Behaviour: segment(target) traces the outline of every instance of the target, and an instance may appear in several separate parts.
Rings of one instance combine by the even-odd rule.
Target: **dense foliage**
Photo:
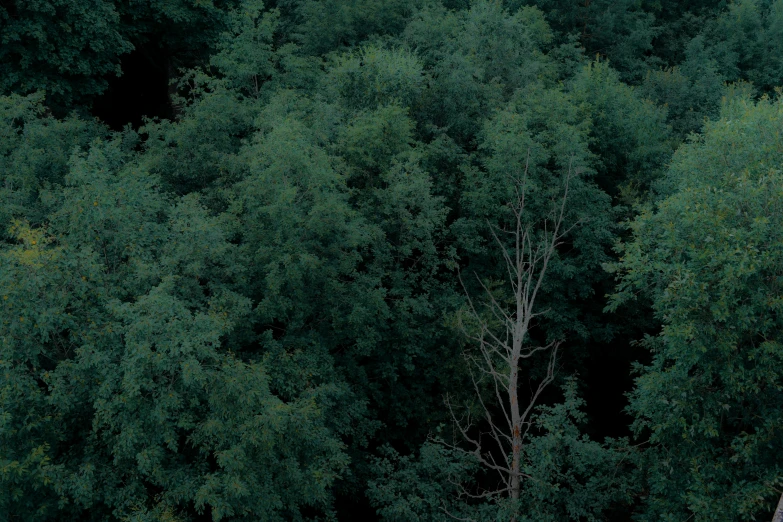
[[[769,519],[783,488],[783,191],[783,0],[694,1],[600,0],[327,0],[9,1],[0,8],[0,520],[527,521],[601,520],[738,521]],[[532,351],[517,368],[521,400],[535,399],[519,447],[521,485],[510,497],[470,441],[489,437],[506,411],[495,388],[477,372],[473,329],[491,328],[516,313],[504,254],[535,251],[551,237],[552,210],[561,201],[563,235],[546,266],[527,337]],[[171,82],[160,89],[168,107],[136,116],[143,125],[108,125],[97,116],[123,92],[142,92],[150,76],[130,63],[145,63]],[[514,242],[516,218],[529,230],[527,247]],[[554,359],[534,346],[560,346]]]

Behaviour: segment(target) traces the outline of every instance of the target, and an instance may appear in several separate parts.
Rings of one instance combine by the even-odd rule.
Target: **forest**
[[[0,0],[0,521],[501,522],[710,522],[783,520],[783,394],[783,0]]]

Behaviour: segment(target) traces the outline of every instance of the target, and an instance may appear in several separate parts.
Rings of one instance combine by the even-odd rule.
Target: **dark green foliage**
[[[659,334],[644,341],[655,354],[651,365],[638,368],[639,374],[629,409],[635,416],[634,430],[652,444],[645,457],[650,491],[643,520],[672,520],[689,516],[713,520],[748,520],[766,512],[778,497],[773,485],[779,481],[781,465],[775,450],[781,444],[780,307],[781,230],[781,127],[783,123],[783,104],[763,99],[756,104],[739,94],[726,102],[719,120],[708,124],[702,137],[680,148],[668,173],[669,195],[654,209],[646,209],[632,224],[634,240],[623,247],[620,287],[611,307],[616,308],[640,291],[650,296],[663,327]]]
[[[2,237],[6,238],[13,219],[24,219],[40,225],[49,210],[46,202],[40,197],[43,190],[53,185],[61,185],[68,170],[68,162],[75,147],[84,147],[95,138],[107,135],[102,125],[73,117],[62,121],[47,116],[41,93],[24,97],[16,95],[0,98],[0,170],[3,174],[3,182],[0,188],[0,222]]]
[[[746,520],[767,518],[783,481],[780,397],[780,200],[783,62],[783,0],[695,1],[332,0],[113,2],[14,1],[0,7],[0,520],[89,520],[444,521],[454,519],[535,521],[598,520]],[[568,182],[565,241],[553,255],[539,298],[541,313],[530,331],[530,345],[562,339],[555,383],[542,397],[525,434],[520,499],[469,496],[498,486],[457,435],[444,399],[475,416],[471,433],[487,432],[486,412],[502,419],[501,403],[484,380],[475,385],[465,356],[478,353],[458,326],[467,295],[509,300],[506,264],[491,231],[513,251],[509,205],[522,176],[527,180],[524,220],[538,239],[552,232],[544,225]],[[113,132],[87,112],[131,51],[164,68],[171,119],[148,119],[138,128]],[[544,358],[531,357],[520,366],[522,400],[547,369]],[[632,360],[630,353],[644,356],[634,369],[607,362]]]
[[[431,125],[446,129],[449,135],[463,146],[475,137],[476,123],[487,117],[517,90],[535,82],[543,76],[548,76],[548,65],[541,48],[551,40],[551,33],[539,10],[527,8],[513,14],[506,12],[498,1],[480,1],[473,3],[469,10],[457,12],[448,11],[440,6],[427,7],[416,15],[403,33],[403,41],[422,57],[428,77],[421,117]]]
[[[75,2],[65,0],[45,1],[41,0],[23,1],[13,0],[0,5],[0,94],[26,94],[44,90],[52,107],[64,114],[102,93],[108,85],[108,77],[122,74],[120,63],[122,56],[152,41],[163,49],[178,54],[179,63],[190,63],[207,49],[225,23],[225,13],[232,1],[201,2],[193,0],[122,2],[110,0],[91,0]]]
[[[228,242],[219,219],[208,216],[195,195],[174,199],[158,191],[159,182],[136,164],[120,142],[94,143],[86,156],[74,156],[45,226],[35,227],[19,221],[10,229],[15,241],[4,250],[2,261],[3,315],[3,359],[8,369],[3,378],[3,448],[4,511],[26,518],[31,515],[29,491],[38,490],[35,508],[41,516],[156,519],[207,511],[217,520],[227,517],[275,519],[283,513],[296,513],[299,505],[326,505],[330,496],[329,487],[347,463],[341,443],[327,426],[320,406],[344,393],[332,383],[312,384],[284,402],[270,392],[270,382],[262,362],[233,354],[225,342],[248,325],[251,301],[236,292],[247,278],[235,246]]]
[[[730,80],[742,79],[752,82],[759,88],[767,90],[780,85],[783,78],[783,58],[781,54],[783,40],[783,2],[777,1],[746,0],[730,3],[727,8],[706,31],[707,37],[713,46],[711,52],[724,75]]]
[[[584,414],[580,410],[584,403],[576,394],[574,380],[568,380],[563,388],[564,401],[552,407],[541,407],[535,424],[538,434],[526,440],[523,472],[536,478],[526,482],[516,507],[501,499],[494,505],[478,498],[471,498],[472,486],[465,487],[466,477],[477,478],[479,465],[469,454],[451,449],[439,438],[426,442],[421,448],[417,456],[403,457],[390,449],[378,460],[379,478],[371,482],[368,494],[384,520],[409,522],[422,520],[447,521],[456,518],[485,521],[503,520],[515,515],[517,520],[524,521],[602,520],[607,508],[615,503],[627,502],[634,491],[635,474],[631,471],[638,456],[624,441],[599,444],[580,434],[580,426],[584,421]]]
[[[505,276],[487,228],[487,223],[507,230],[511,224],[507,204],[514,195],[514,180],[522,177],[528,163],[529,218],[532,222],[550,212],[551,201],[558,198],[569,169],[578,173],[571,181],[566,227],[578,226],[578,232],[569,237],[569,247],[556,257],[543,290],[546,303],[542,308],[552,308],[545,320],[553,322],[547,337],[553,338],[566,332],[586,337],[589,326],[581,323],[578,302],[593,294],[593,285],[604,277],[600,269],[601,263],[608,261],[606,253],[611,244],[612,212],[609,198],[590,179],[594,172],[591,166],[594,160],[588,146],[590,127],[568,95],[557,89],[545,89],[537,86],[518,96],[486,123],[480,134],[480,142],[475,164],[464,167],[464,182],[460,204],[464,214],[451,227],[470,262],[465,269],[499,281]]]
[[[101,0],[82,2],[56,1],[14,2],[0,7],[0,93],[16,92],[25,94],[39,90],[46,91],[51,98],[65,104],[101,93],[106,86],[105,75],[119,72],[118,56],[133,50],[133,44],[116,28],[120,23],[120,15],[113,2]]]
[[[356,45],[371,35],[395,35],[404,29],[408,19],[423,1],[417,0],[288,0],[284,3],[291,5],[297,24],[291,34],[292,40],[300,44],[306,53],[320,55],[336,50],[342,50]]]
[[[680,65],[663,70],[649,71],[641,89],[651,99],[665,105],[674,131],[682,138],[691,132],[699,132],[706,119],[717,117],[721,97],[723,93],[722,84],[726,77],[720,73],[716,62],[705,49],[703,36],[698,36],[691,40],[685,48],[685,59]]]
[[[659,178],[666,162],[671,156],[674,144],[670,129],[666,123],[666,111],[641,95],[639,89],[634,89],[620,82],[617,73],[605,62],[593,62],[577,73],[569,85],[572,96],[593,123],[591,131],[590,148],[598,159],[596,181],[603,190],[613,196],[626,199],[647,190],[654,181]]]
[[[647,68],[648,53],[653,50],[652,41],[657,32],[654,13],[647,3],[639,0],[590,0],[575,2],[559,0],[506,0],[513,7],[526,4],[538,6],[545,14],[549,23],[564,36],[570,34],[576,36],[589,56],[601,55],[608,57],[622,73],[625,79],[638,79]]]

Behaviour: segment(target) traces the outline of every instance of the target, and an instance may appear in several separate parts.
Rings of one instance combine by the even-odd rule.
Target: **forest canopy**
[[[667,0],[193,0],[124,2],[117,0],[6,0],[0,8],[0,520],[49,521],[513,521],[739,521],[771,519],[783,489],[783,0],[675,1]]]

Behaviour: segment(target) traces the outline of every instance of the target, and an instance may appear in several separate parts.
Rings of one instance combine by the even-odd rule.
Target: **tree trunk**
[[[512,418],[512,450],[511,475],[510,479],[511,485],[510,497],[514,500],[518,500],[520,495],[520,470],[521,448],[522,443],[521,438],[521,418],[518,397],[518,372],[515,367],[511,372],[509,387],[510,402],[510,406]]]
[[[464,425],[456,415],[447,400],[452,416],[464,439],[475,448],[469,453],[476,457],[481,465],[500,474],[501,489],[473,494],[463,489],[465,495],[475,498],[485,498],[507,494],[515,511],[521,496],[521,481],[530,477],[522,471],[522,454],[525,432],[530,426],[530,418],[542,392],[553,381],[558,347],[561,341],[555,340],[541,346],[528,345],[531,321],[546,312],[537,312],[535,305],[547,271],[549,262],[570,230],[562,231],[572,169],[570,163],[563,196],[559,206],[553,206],[553,219],[547,217],[542,224],[544,234],[543,241],[537,235],[534,225],[525,221],[525,195],[528,164],[526,161],[523,180],[516,179],[516,200],[508,204],[515,219],[514,228],[510,230],[489,226],[491,234],[502,252],[515,301],[515,309],[509,310],[503,302],[497,300],[488,286],[477,276],[478,283],[486,291],[488,312],[503,325],[496,331],[476,307],[468,294],[469,315],[480,327],[475,335],[462,324],[468,337],[478,343],[481,356],[478,360],[468,355],[469,360],[479,366],[481,376],[472,375],[473,384],[491,430],[474,437],[471,433],[470,412]],[[537,353],[549,351],[550,357],[547,373],[522,408],[519,393],[520,363]],[[497,423],[493,418],[492,410],[484,403],[480,382],[489,375],[505,422]],[[515,244],[510,253],[505,243],[497,234],[497,230],[510,234]],[[491,437],[496,447],[494,451],[486,451],[481,437]],[[516,514],[511,512],[510,521],[517,522]]]
[[[774,515],[773,516],[772,522],[783,522],[783,495],[781,495],[781,497],[778,503],[777,508]]]

